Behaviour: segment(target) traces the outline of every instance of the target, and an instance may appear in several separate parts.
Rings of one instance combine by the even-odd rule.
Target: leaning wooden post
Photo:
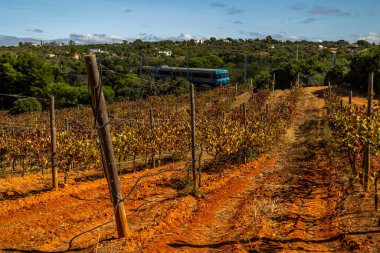
[[[364,190],[367,191],[368,189],[369,178],[371,162],[370,163],[370,158],[371,146],[369,142],[366,145],[364,156],[364,165],[363,182]],[[368,99],[367,112],[368,122],[370,125],[371,118],[373,111],[373,83],[374,73],[369,74],[368,85]]]
[[[51,96],[50,101],[50,119],[51,139],[51,158],[52,178],[52,187],[54,190],[58,190],[59,186],[58,185],[58,170],[56,166],[56,140],[55,121],[55,103],[54,96]]]
[[[86,67],[88,74],[88,82],[91,99],[91,102],[98,132],[104,171],[109,187],[118,234],[119,237],[124,237],[130,234],[126,217],[126,213],[123,205],[121,188],[116,166],[110,131],[108,114],[104,97],[100,84],[100,81],[95,54],[85,56]]]
[[[196,185],[196,154],[195,131],[195,99],[194,88],[194,84],[191,84],[190,87],[190,107],[191,113],[190,111],[191,119],[191,148],[192,160],[191,165],[192,163],[193,184],[193,192],[195,195],[197,186]]]

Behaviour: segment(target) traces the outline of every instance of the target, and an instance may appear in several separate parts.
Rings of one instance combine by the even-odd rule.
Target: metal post
[[[97,67],[96,56],[93,54],[85,56],[86,67],[88,74],[88,82],[93,110],[101,146],[101,151],[104,171],[109,187],[118,234],[119,237],[124,237],[130,234],[126,218],[126,214],[122,200],[122,195],[120,183],[116,167],[112,141],[111,140],[109,121],[106,105],[103,93],[101,89],[100,82],[99,72]]]

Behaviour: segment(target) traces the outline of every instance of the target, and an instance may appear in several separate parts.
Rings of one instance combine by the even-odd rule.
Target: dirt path
[[[265,169],[254,169],[230,181],[225,187],[209,195],[199,202],[197,209],[193,214],[192,220],[170,235],[161,237],[153,242],[146,248],[146,252],[156,251],[164,252],[248,252],[306,251],[313,252],[317,251],[330,252],[343,248],[339,239],[335,237],[339,234],[335,221],[335,210],[339,194],[339,190],[336,186],[333,170],[325,170],[331,167],[331,162],[321,148],[317,145],[320,128],[320,119],[323,102],[308,89],[301,100],[301,109],[293,128],[288,130],[288,141],[271,154],[271,158],[265,164]],[[279,99],[277,92],[274,99]]]

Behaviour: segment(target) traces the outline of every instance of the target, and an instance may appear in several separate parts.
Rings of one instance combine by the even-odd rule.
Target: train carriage
[[[191,82],[195,84],[203,84],[213,86],[217,86],[226,85],[229,83],[229,79],[228,70],[224,69],[215,69],[193,68],[186,68],[163,66],[140,66],[138,73],[141,75],[146,75],[150,76],[155,79],[159,79],[170,78],[175,80],[179,78],[187,79]]]

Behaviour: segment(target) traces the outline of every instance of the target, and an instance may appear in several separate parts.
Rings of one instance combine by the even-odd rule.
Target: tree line
[[[87,104],[89,101],[86,72],[83,58],[85,54],[95,51],[99,62],[104,68],[102,72],[102,84],[108,101],[121,100],[135,100],[153,95],[172,94],[180,94],[187,91],[188,80],[152,80],[148,77],[142,79],[138,78],[137,68],[140,64],[145,65],[164,65],[182,67],[219,68],[225,68],[229,70],[231,83],[244,83],[244,75],[249,83],[251,79],[257,89],[268,87],[272,84],[274,74],[276,88],[287,88],[299,80],[301,84],[312,85],[350,83],[355,89],[365,89],[368,73],[375,72],[375,84],[379,82],[380,50],[379,46],[361,40],[352,45],[345,40],[316,42],[304,41],[279,41],[268,36],[263,39],[234,39],[230,38],[222,39],[211,38],[201,42],[193,40],[183,41],[170,41],[146,42],[139,40],[115,44],[79,45],[72,41],[66,45],[59,45],[55,43],[42,44],[37,46],[29,43],[22,43],[17,47],[0,47],[0,87],[1,93],[47,98],[52,95],[68,106],[79,104]],[[11,108],[16,98],[0,96],[1,106],[5,109]]]

